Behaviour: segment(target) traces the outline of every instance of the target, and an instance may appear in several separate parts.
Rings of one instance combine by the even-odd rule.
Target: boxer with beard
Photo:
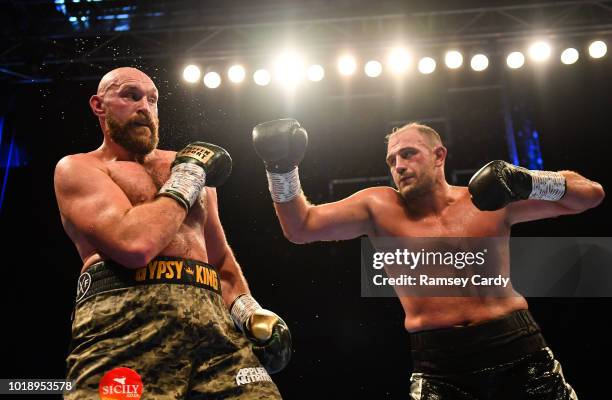
[[[107,73],[100,81],[97,92],[90,100],[90,107],[99,121],[103,134],[103,144],[94,151],[66,156],[57,164],[54,182],[62,223],[82,259],[77,289],[70,353],[67,359],[67,379],[73,382],[75,389],[64,394],[67,399],[94,399],[104,395],[100,382],[105,374],[120,367],[127,367],[139,374],[143,383],[143,399],[280,399],[280,393],[268,374],[279,371],[288,363],[291,353],[291,339],[286,323],[275,314],[262,308],[251,295],[246,281],[227,241],[219,217],[216,187],[223,183],[231,171],[231,157],[221,146],[196,141],[178,152],[158,149],[158,89],[147,75],[135,68],[118,68]],[[115,392],[124,386],[113,386]]]

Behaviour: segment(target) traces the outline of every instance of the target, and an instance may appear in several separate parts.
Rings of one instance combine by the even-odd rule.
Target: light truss
[[[205,63],[229,61],[237,59],[260,59],[269,55],[272,49],[291,43],[313,54],[326,54],[348,45],[354,52],[376,52],[402,42],[418,48],[441,48],[447,46],[477,46],[495,49],[511,43],[537,37],[575,39],[612,35],[612,1],[570,1],[423,12],[412,10],[400,1],[361,2],[361,7],[349,7],[353,2],[312,2],[300,9],[254,6],[237,8],[235,13],[203,7],[199,1],[148,1],[136,6],[126,1],[81,2],[66,4],[66,14],[59,13],[46,19],[47,28],[44,34],[26,37],[17,33],[5,40],[0,48],[0,82],[43,82],[55,79],[95,79],[111,66],[144,62],[161,64],[181,60]],[[129,14],[130,31],[115,31],[117,21],[108,16]],[[49,7],[50,2],[36,1],[18,2],[25,12],[35,12],[34,7]],[[72,17],[78,21],[85,16],[89,22],[87,29],[66,20]],[[379,3],[376,10],[363,4]]]

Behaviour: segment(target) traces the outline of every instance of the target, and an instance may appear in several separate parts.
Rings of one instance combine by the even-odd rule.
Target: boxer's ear
[[[447,155],[447,151],[446,147],[442,146],[438,146],[434,149],[435,161],[435,165],[438,166],[443,164],[445,160]]]
[[[94,95],[90,97],[89,103],[91,108],[94,114],[99,117],[103,117],[105,114],[105,110],[103,107],[103,98],[98,95]]]

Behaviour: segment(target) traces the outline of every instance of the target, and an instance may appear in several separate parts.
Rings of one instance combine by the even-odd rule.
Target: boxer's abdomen
[[[495,298],[491,297],[401,297],[400,301],[406,314],[405,327],[410,332],[425,330],[473,324],[501,317],[513,311],[528,308],[527,301],[521,296],[517,295],[516,297]]]

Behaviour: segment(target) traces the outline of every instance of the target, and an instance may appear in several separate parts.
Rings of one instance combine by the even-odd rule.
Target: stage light
[[[270,72],[265,69],[258,69],[253,75],[253,79],[256,84],[260,86],[265,86],[269,84],[271,80],[271,76]]]
[[[488,66],[489,65],[489,61],[487,56],[483,54],[477,54],[472,57],[470,62],[471,68],[475,71],[481,71],[485,70]]]
[[[205,74],[204,77],[203,81],[205,86],[211,89],[213,89],[219,87],[221,83],[221,79],[220,75],[216,72],[211,71]]]
[[[382,72],[382,64],[378,61],[374,60],[370,60],[365,64],[364,69],[365,74],[369,77],[374,78],[380,76]]]
[[[562,63],[567,65],[572,64],[573,64],[579,59],[579,55],[578,51],[574,48],[566,48],[561,54],[560,58]]]
[[[419,72],[423,74],[430,74],[435,71],[436,67],[436,62],[433,58],[429,57],[424,57],[419,60],[418,67]]]
[[[239,83],[243,81],[246,75],[244,67],[240,65],[232,65],[228,70],[228,77],[231,82],[235,83]]]
[[[275,79],[286,86],[296,86],[305,76],[305,67],[303,58],[295,52],[291,51],[287,51],[278,57],[275,63]]]
[[[462,66],[463,62],[463,58],[462,54],[458,51],[454,50],[450,50],[452,51],[448,51],[445,55],[445,63],[448,68],[452,69],[456,69]]]
[[[410,65],[411,61],[411,57],[405,49],[401,48],[395,48],[390,51],[388,58],[388,66],[391,71],[396,74],[401,74],[405,72]]]
[[[183,78],[189,83],[193,83],[197,82],[200,78],[201,74],[200,68],[198,66],[194,65],[188,65],[188,66],[184,68],[183,74]]]
[[[525,57],[524,56],[521,52],[515,51],[516,52],[512,52],[507,56],[506,60],[508,67],[512,69],[516,69],[520,68],[524,65],[525,61]]]
[[[356,71],[357,63],[354,57],[350,55],[344,55],[339,58],[337,63],[338,69],[341,74],[346,76],[351,75]]]
[[[607,46],[605,42],[601,41],[593,41],[589,46],[589,55],[593,58],[602,58],[607,52]]]
[[[322,80],[325,76],[325,72],[324,68],[320,65],[315,64],[310,66],[307,71],[307,77],[310,81],[314,82],[318,82]]]
[[[540,41],[533,44],[528,48],[528,53],[531,59],[536,62],[541,62],[545,61],[550,58],[551,52],[551,48],[549,44],[545,42]]]

